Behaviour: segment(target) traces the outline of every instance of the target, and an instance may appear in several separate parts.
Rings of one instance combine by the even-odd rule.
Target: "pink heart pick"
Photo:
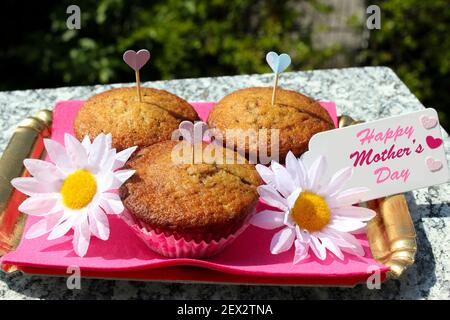
[[[142,49],[137,52],[133,50],[127,50],[123,55],[123,59],[133,70],[138,71],[147,63],[150,58],[150,53],[147,49]]]
[[[436,118],[425,116],[427,115],[423,115],[420,119],[424,128],[426,129],[430,129],[434,128],[437,124],[438,122]]]
[[[426,138],[426,142],[428,146],[432,149],[435,149],[442,145],[442,141],[443,143],[442,139],[438,138],[434,138],[433,136],[427,136]]]
[[[442,167],[443,165],[441,161],[440,160],[436,160],[431,157],[427,157],[426,159],[426,163],[428,168],[431,172],[439,171]]]

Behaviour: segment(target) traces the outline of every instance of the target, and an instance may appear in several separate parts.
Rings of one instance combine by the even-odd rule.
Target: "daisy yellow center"
[[[306,192],[301,192],[294,205],[291,211],[291,215],[293,220],[298,224],[300,228],[305,229],[311,232],[319,231],[327,225],[330,221],[330,210],[324,198],[316,194],[311,192],[305,191]]]
[[[80,209],[85,207],[91,202],[95,195],[97,190],[97,185],[95,177],[87,170],[78,170],[67,176],[63,183],[60,191],[64,205],[71,209]]]

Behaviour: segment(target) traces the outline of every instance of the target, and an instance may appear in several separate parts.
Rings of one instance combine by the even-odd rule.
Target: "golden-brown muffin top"
[[[219,164],[220,160],[210,164],[205,163],[195,164],[178,164],[172,161],[172,150],[177,145],[188,144],[185,142],[166,141],[141,149],[128,164],[129,168],[136,170],[135,175],[123,185],[120,192],[125,207],[136,217],[150,225],[165,230],[176,231],[180,233],[187,232],[200,234],[205,233],[220,233],[239,225],[254,210],[258,197],[256,189],[261,181],[254,167],[248,163],[242,164]],[[193,149],[189,147],[187,153],[191,157]],[[205,143],[202,148],[207,148]]]
[[[255,87],[238,90],[224,97],[213,109],[209,115],[208,125],[219,130],[226,137],[226,129],[252,129],[256,130],[263,129],[279,129],[280,161],[284,161],[286,154],[290,149],[297,157],[307,150],[309,140],[316,133],[334,128],[333,122],[327,111],[316,101],[306,96],[294,91],[277,88],[276,104],[271,106],[272,92],[272,87]],[[252,146],[246,145],[246,152],[255,151]],[[270,135],[268,138],[270,144]]]
[[[162,141],[170,139],[173,131],[177,129],[180,122],[184,120],[194,121],[198,119],[198,115],[190,104],[183,99],[167,91],[150,88],[141,88],[142,102],[139,103],[135,87],[113,89],[96,95],[87,100],[75,119],[74,128],[76,137],[81,140],[86,134],[92,139],[102,132],[112,134],[113,146],[119,150],[134,146],[144,147]]]

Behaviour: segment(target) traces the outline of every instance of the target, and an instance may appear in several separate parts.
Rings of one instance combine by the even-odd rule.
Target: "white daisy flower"
[[[91,234],[103,240],[107,240],[110,234],[108,219],[105,214],[120,214],[124,209],[121,199],[114,191],[120,187],[124,182],[134,174],[135,170],[119,170],[126,162],[137,147],[128,148],[118,153],[111,146],[111,134],[106,135],[102,133],[95,138],[93,142],[86,136],[81,143],[75,138],[69,134],[65,135],[65,146],[49,139],[44,140],[45,147],[51,162],[34,159],[24,159],[24,165],[33,177],[22,177],[13,179],[11,183],[16,189],[29,196],[19,207],[20,211],[29,215],[44,217],[28,229],[25,237],[29,239],[36,238],[48,233],[48,240],[56,239],[66,234],[70,229],[74,229],[73,248],[77,255],[82,256],[86,254],[90,242]]]
[[[343,190],[343,188],[353,175],[353,167],[348,167],[337,171],[326,184],[322,183],[323,174],[327,171],[325,159],[322,155],[307,170],[302,160],[295,157],[290,151],[286,158],[286,167],[272,161],[270,168],[262,165],[256,165],[256,169],[266,184],[258,187],[258,192],[261,198],[269,205],[282,211],[265,210],[255,215],[250,222],[254,225],[266,229],[274,229],[284,227],[273,236],[270,246],[271,254],[277,254],[287,251],[294,245],[295,249],[294,263],[298,263],[308,257],[309,248],[319,260],[325,260],[327,256],[327,250],[343,261],[344,252],[357,255],[364,256],[364,251],[359,241],[352,234],[364,230],[367,222],[375,216],[375,212],[367,208],[352,206],[360,201],[362,195],[370,189],[362,187]]]

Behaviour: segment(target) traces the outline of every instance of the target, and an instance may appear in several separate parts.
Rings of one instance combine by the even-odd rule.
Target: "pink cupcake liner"
[[[143,241],[153,251],[168,258],[206,258],[218,254],[235,240],[238,236],[244,232],[249,225],[250,219],[255,211],[248,215],[242,226],[236,231],[218,240],[212,239],[213,235],[207,236],[201,241],[186,238],[174,233],[173,234],[154,228],[135,218],[126,210],[120,216]]]

